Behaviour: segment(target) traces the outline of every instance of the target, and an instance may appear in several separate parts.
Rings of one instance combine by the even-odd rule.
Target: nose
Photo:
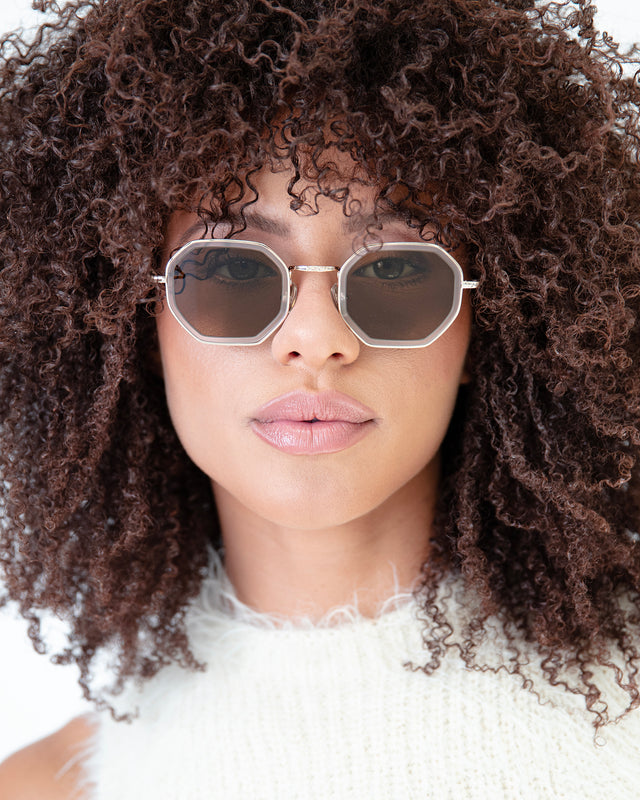
[[[336,282],[336,271],[319,273],[311,272],[299,272],[294,270],[291,277],[298,293],[295,302],[287,317],[272,339],[272,353],[279,362],[287,365],[295,363],[317,371],[330,363],[343,365],[351,363],[359,356],[361,343],[342,318],[334,302],[331,292],[332,287]]]

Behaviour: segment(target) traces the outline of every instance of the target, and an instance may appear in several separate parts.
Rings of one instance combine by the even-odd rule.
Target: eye
[[[250,255],[245,255],[238,253],[232,253],[224,251],[214,251],[207,260],[207,271],[222,279],[237,281],[248,281],[272,276],[276,274],[273,268]]]
[[[372,261],[355,271],[359,277],[375,278],[390,281],[412,277],[418,274],[424,273],[425,267],[416,263],[408,258],[400,256],[387,256]]]

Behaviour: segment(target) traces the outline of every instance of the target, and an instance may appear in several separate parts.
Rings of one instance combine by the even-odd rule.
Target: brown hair
[[[424,606],[433,605],[437,577],[459,568],[483,604],[464,652],[470,663],[487,614],[499,615],[513,636],[534,642],[545,657],[546,677],[557,683],[559,664],[578,665],[577,686],[600,724],[608,719],[588,666],[608,662],[608,647],[615,649],[624,667],[617,677],[636,707],[640,571],[637,483],[639,397],[640,185],[637,82],[620,65],[639,61],[596,34],[590,2],[535,4],[526,0],[371,0],[289,0],[282,5],[266,0],[74,0],[28,44],[13,34],[2,39],[0,118],[2,209],[0,216],[0,370],[1,558],[8,594],[33,623],[29,634],[40,647],[38,616],[47,607],[70,619],[69,646],[56,658],[78,663],[87,693],[94,659],[108,644],[117,650],[117,677],[149,676],[171,660],[194,666],[183,625],[186,602],[195,596],[207,564],[207,544],[219,544],[210,484],[183,452],[168,416],[161,379],[149,355],[156,351],[154,319],[141,300],[151,294],[167,217],[174,209],[193,207],[193,198],[215,198],[213,218],[223,217],[263,164],[283,159],[315,181],[316,190],[348,205],[348,182],[356,179],[378,187],[378,207],[391,207],[420,229],[437,224],[440,242],[464,242],[479,289],[474,294],[474,328],[469,360],[473,381],[463,389],[444,447],[442,496],[434,538],[435,561],[425,566]],[[325,155],[330,143],[359,164],[358,174],[343,181]],[[437,667],[447,635],[432,633],[430,670]],[[291,183],[292,204],[302,203]]]

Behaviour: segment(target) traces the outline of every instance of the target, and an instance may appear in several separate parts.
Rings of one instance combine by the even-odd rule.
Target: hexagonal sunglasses
[[[270,248],[258,242],[230,239],[200,239],[189,242],[173,254],[167,263],[164,275],[155,276],[156,281],[165,285],[168,307],[181,326],[199,341],[223,345],[256,345],[267,339],[283,322],[296,301],[297,289],[291,278],[292,271],[317,272],[337,272],[337,282],[331,288],[333,300],[345,323],[362,342],[372,347],[389,348],[414,348],[427,346],[440,337],[451,325],[460,311],[463,289],[475,289],[479,282],[464,280],[463,270],[456,260],[439,245],[422,242],[389,242],[358,250],[339,267],[324,265],[288,265]]]

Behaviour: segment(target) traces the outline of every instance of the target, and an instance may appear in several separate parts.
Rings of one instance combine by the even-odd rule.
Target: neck
[[[214,485],[225,550],[225,567],[239,600],[258,611],[292,617],[302,615],[317,619],[335,607],[355,604],[363,616],[374,616],[384,601],[398,592],[413,589],[428,555],[437,486],[437,464],[418,474],[390,498],[364,516],[341,524],[319,527],[282,525],[253,513],[218,485]]]

